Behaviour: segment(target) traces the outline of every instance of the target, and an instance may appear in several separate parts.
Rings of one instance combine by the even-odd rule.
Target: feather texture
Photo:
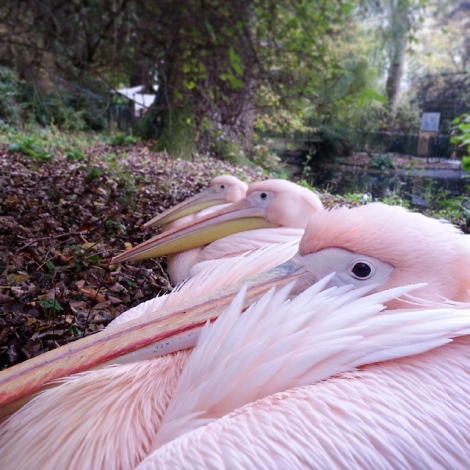
[[[238,407],[270,394],[293,387],[314,383],[362,365],[419,354],[447,343],[453,337],[470,333],[470,309],[458,310],[451,308],[383,311],[385,302],[423,286],[417,285],[399,288],[364,296],[366,289],[352,290],[350,286],[323,290],[329,280],[328,276],[292,300],[288,300],[289,288],[285,288],[277,293],[271,291],[241,315],[242,293],[213,325],[207,325],[201,334],[197,346],[178,383],[154,445],[158,446],[226,414]]]
[[[171,468],[177,470],[200,468],[209,469],[229,468],[234,469],[254,468],[261,469],[287,468],[292,470],[310,468],[321,470],[358,468],[365,470],[388,469],[467,469],[470,458],[470,409],[467,404],[470,390],[470,338],[466,337],[423,354],[378,364],[369,365],[318,383],[281,392],[251,403],[221,418],[180,437],[157,450],[138,466],[139,470],[162,469]]]

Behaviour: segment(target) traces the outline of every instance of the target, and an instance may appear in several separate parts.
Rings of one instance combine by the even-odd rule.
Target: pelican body
[[[108,468],[161,468],[170,465],[174,468],[236,466],[250,466],[263,463],[268,467],[377,468],[437,467],[464,468],[470,454],[470,420],[465,408],[470,367],[467,344],[470,327],[469,290],[470,248],[464,236],[452,227],[408,211],[379,204],[372,204],[358,208],[318,212],[312,217],[289,268],[278,268],[262,278],[269,288],[282,270],[284,284],[295,275],[297,284],[259,297],[258,280],[249,284],[258,289],[257,303],[241,316],[252,287],[245,287],[219,321],[205,328],[194,354],[178,353],[133,364],[109,367],[64,379],[64,383],[39,395],[4,425],[0,439],[0,458],[6,469],[23,467],[26,461],[47,468],[99,468],[106,461]],[[91,415],[97,412],[95,388],[107,385],[109,391],[119,390],[103,409],[103,418],[96,417],[91,428],[79,419],[80,409],[72,403],[63,429],[55,429],[63,437],[58,442],[55,435],[47,439],[56,406],[74,396]],[[193,306],[166,318],[161,310],[161,328],[180,333],[194,331],[208,318]],[[155,323],[151,313],[129,323],[127,329],[135,332],[135,326]],[[203,302],[220,302],[220,293],[214,293],[214,298]],[[109,341],[110,349],[114,343],[122,338],[114,335]],[[134,401],[135,390],[142,391]]]

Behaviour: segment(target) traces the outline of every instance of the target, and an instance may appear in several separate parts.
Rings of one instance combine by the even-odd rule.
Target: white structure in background
[[[140,116],[144,114],[152,104],[155,99],[155,94],[146,94],[142,93],[143,88],[144,90],[144,85],[134,87],[130,88],[125,88],[117,89],[116,92],[121,95],[124,96],[133,102],[135,116]],[[153,86],[155,92],[158,88],[158,86]]]

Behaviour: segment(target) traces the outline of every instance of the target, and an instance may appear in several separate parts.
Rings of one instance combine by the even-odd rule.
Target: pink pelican
[[[450,227],[416,214],[378,204],[358,208],[320,213],[312,218],[294,262],[314,280],[325,279],[290,302],[285,302],[286,293],[265,296],[241,321],[256,318],[256,311],[280,313],[278,324],[266,314],[266,324],[257,330],[252,322],[239,337],[245,347],[236,344],[213,377],[209,373],[227,353],[234,339],[210,327],[201,340],[198,356],[188,364],[161,425],[161,417],[188,352],[144,362],[83,373],[38,396],[4,425],[0,442],[0,454],[6,468],[21,468],[26,461],[42,467],[132,468],[154,448],[156,452],[143,462],[144,468],[157,467],[177,455],[172,465],[183,468],[191,465],[179,451],[196,442],[193,464],[212,468],[233,458],[241,466],[262,462],[273,465],[295,463],[329,468],[322,459],[345,469],[362,460],[372,469],[375,462],[406,462],[413,458],[405,453],[411,448],[395,437],[397,422],[404,428],[403,436],[420,434],[413,441],[417,455],[425,455],[427,464],[448,461],[458,464],[468,459],[469,417],[457,407],[468,390],[468,357],[459,343],[443,346],[451,337],[469,334],[468,311],[468,295],[470,252],[466,238]],[[412,414],[416,383],[428,386],[422,422],[418,407]],[[46,445],[45,440],[53,429],[46,422],[55,415],[67,416],[66,434],[62,428]],[[119,399],[103,404],[95,391],[106,385],[105,391],[120,390]],[[79,439],[70,429],[84,427],[77,422],[91,399],[92,411]],[[73,418],[57,407],[66,397],[79,399],[80,411],[72,403]],[[184,398],[187,380],[198,398],[195,408]],[[349,409],[348,396],[354,396],[353,410],[368,403],[371,415],[362,409],[358,419]],[[456,397],[457,409],[451,402],[432,411],[435,401],[449,396]],[[331,394],[327,410],[314,391],[318,389]],[[310,306],[313,323],[294,319]],[[414,286],[413,297],[407,296],[411,288],[393,287],[417,281],[429,284]],[[235,333],[234,322],[220,323],[222,330]],[[458,380],[441,381],[449,367]],[[430,353],[432,360],[420,362],[427,355],[410,356],[436,347]],[[254,366],[265,366],[263,374],[248,374]],[[269,346],[262,342],[271,338],[269,326],[278,334]],[[237,321],[241,310],[239,298],[233,307]],[[237,443],[246,429],[246,445],[238,448]],[[303,345],[312,334],[315,338],[309,351]],[[361,300],[364,287],[375,292]],[[360,366],[359,372],[332,377]],[[285,336],[295,351],[279,341]],[[323,435],[321,429],[330,427],[335,433]],[[252,378],[243,384],[237,378],[245,375]],[[391,405],[393,398],[406,412]],[[199,410],[206,397],[210,406]],[[108,419],[112,412],[117,413],[112,424]],[[47,431],[37,432],[39,421]],[[219,346],[222,355],[211,355]],[[324,292],[323,286],[339,286]],[[449,361],[448,349],[457,361]],[[391,359],[390,363],[366,365]],[[212,384],[200,389],[206,379]],[[429,433],[423,423],[432,423]],[[349,285],[359,288],[346,293]],[[310,447],[310,436],[318,446]],[[388,309],[380,314],[382,302]],[[346,449],[340,455],[332,449]],[[179,363],[173,368],[171,356]],[[447,418],[455,418],[450,427]],[[448,436],[456,437],[449,445]],[[344,224],[344,231],[334,226]],[[321,431],[311,431],[318,424]]]
[[[160,225],[165,230],[170,230],[202,217],[210,213],[220,209],[245,197],[248,185],[232,175],[223,175],[214,178],[211,182],[209,188],[165,211],[144,224],[142,228],[148,228]],[[197,260],[201,250],[199,248],[195,248],[177,253],[168,255],[167,259],[168,273],[173,284],[177,284],[190,277],[190,270]]]
[[[113,258],[111,262],[116,263],[174,254],[189,251],[190,255],[185,257],[184,262],[180,262],[178,266],[171,268],[171,279],[179,282],[209,267],[213,267],[223,258],[236,256],[262,247],[268,244],[287,243],[294,241],[299,242],[310,216],[324,208],[318,196],[308,189],[284,180],[267,180],[250,185],[245,198],[216,211],[199,215],[188,223],[177,226]]]
[[[163,212],[144,224],[142,228],[148,228],[162,225],[165,229],[173,227],[167,227],[177,220],[193,215],[203,210],[211,207],[229,204],[237,201],[245,197],[248,185],[232,175],[222,175],[213,178],[208,188],[190,198]]]

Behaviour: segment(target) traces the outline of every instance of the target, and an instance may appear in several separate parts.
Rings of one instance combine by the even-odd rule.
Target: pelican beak
[[[174,221],[202,210],[215,205],[228,203],[219,193],[217,193],[213,188],[209,188],[204,191],[180,203],[155,217],[141,226],[144,228],[148,228],[160,225],[166,225]]]
[[[265,208],[254,205],[248,198],[239,201],[197,220],[165,232],[120,254],[111,260],[111,264],[157,257],[181,252],[205,245],[224,237],[239,232],[261,228],[271,228],[276,226],[265,219]]]
[[[18,401],[39,391],[49,382],[83,371],[108,364],[130,362],[147,359],[195,345],[197,333],[206,322],[215,320],[226,308],[238,292],[245,286],[246,290],[244,308],[259,299],[265,292],[274,287],[281,287],[305,275],[305,271],[288,262],[270,271],[207,296],[202,296],[189,303],[158,314],[158,318],[151,314],[104,330],[98,333],[60,347],[0,372],[0,409],[13,402]],[[192,339],[189,343],[180,342],[181,337]],[[15,408],[13,403],[10,408]]]

